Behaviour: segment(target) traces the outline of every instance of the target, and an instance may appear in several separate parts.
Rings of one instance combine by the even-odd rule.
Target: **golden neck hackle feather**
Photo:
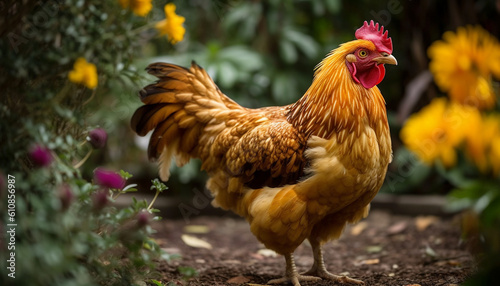
[[[302,98],[290,107],[288,114],[288,121],[306,134],[328,139],[335,133],[346,130],[350,133],[355,132],[359,135],[362,131],[362,126],[366,123],[373,128],[377,127],[388,128],[386,117],[385,101],[377,87],[367,89],[353,80],[346,65],[346,57],[360,46],[372,50],[376,49],[372,42],[364,40],[356,40],[344,44],[334,50],[317,66],[313,82]],[[385,122],[384,126],[378,126],[381,122]]]

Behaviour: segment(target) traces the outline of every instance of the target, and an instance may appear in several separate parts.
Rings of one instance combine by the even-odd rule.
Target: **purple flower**
[[[125,185],[125,179],[123,179],[120,175],[115,172],[101,168],[97,168],[94,172],[94,179],[97,184],[107,188],[120,189],[122,189]]]
[[[46,167],[50,165],[53,160],[52,153],[51,155],[50,149],[42,145],[38,144],[36,144],[30,149],[29,153],[29,157],[34,166],[39,167]]]
[[[104,208],[108,203],[109,202],[108,197],[109,191],[106,189],[102,189],[94,193],[92,197],[93,205],[94,210],[100,210]]]
[[[89,134],[86,139],[91,144],[94,149],[99,149],[104,147],[107,141],[107,134],[105,130],[101,128],[97,128],[89,132]]]
[[[61,204],[61,206],[63,210],[67,210],[70,206],[75,197],[75,196],[71,189],[69,185],[65,184],[64,184],[59,187],[59,197]]]

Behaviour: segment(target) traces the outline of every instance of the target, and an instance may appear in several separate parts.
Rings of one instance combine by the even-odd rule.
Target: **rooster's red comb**
[[[385,27],[381,26],[379,31],[379,25],[377,22],[376,25],[372,19],[369,24],[365,21],[363,26],[355,31],[355,35],[357,39],[369,40],[373,42],[378,50],[381,52],[385,52],[392,55],[393,46],[392,48],[392,41],[390,37],[388,37],[388,31],[383,32]]]

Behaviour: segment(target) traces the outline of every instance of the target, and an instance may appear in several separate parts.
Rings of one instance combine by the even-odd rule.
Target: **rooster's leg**
[[[297,271],[292,253],[285,255],[286,265],[286,270],[285,277],[277,279],[270,280],[267,284],[279,284],[291,282],[294,286],[300,286],[300,281],[317,281],[322,279],[318,277],[300,275]]]
[[[320,277],[325,279],[342,283],[347,283],[361,285],[366,284],[362,281],[350,278],[346,276],[341,276],[335,275],[327,271],[324,263],[322,250],[320,244],[317,240],[313,239],[309,239],[312,247],[314,257],[314,261],[313,265],[309,271],[302,274],[306,275],[310,275]]]

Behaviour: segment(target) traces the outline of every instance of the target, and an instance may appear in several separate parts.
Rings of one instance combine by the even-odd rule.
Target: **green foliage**
[[[332,21],[327,20],[335,17],[341,5],[341,1],[307,1],[289,0],[287,1],[264,1],[258,2],[236,1],[214,1],[210,4],[192,3],[179,3],[179,10],[189,9],[191,23],[186,26],[190,36],[185,41],[185,50],[181,55],[171,56],[161,56],[154,59],[172,62],[182,65],[189,65],[192,59],[206,69],[225,93],[246,107],[257,107],[269,105],[285,105],[296,101],[305,91],[312,80],[314,66],[331,50],[336,47],[343,35],[331,34]],[[349,39],[353,38],[352,31]],[[200,25],[206,28],[199,29]],[[212,33],[206,33],[209,29]]]
[[[168,187],[158,179],[154,179],[153,181],[152,179],[152,185],[150,189],[152,190],[156,190],[159,193],[163,192],[164,190],[168,189]]]
[[[125,187],[123,191],[119,190],[110,190],[108,195],[110,203],[101,208],[97,208],[93,197],[103,188],[78,177],[61,181],[51,174],[57,174],[57,162],[48,167],[34,170],[26,174],[14,172],[16,190],[16,233],[15,252],[17,260],[15,280],[5,281],[8,286],[12,281],[16,285],[123,285],[134,285],[147,277],[155,276],[155,260],[162,258],[169,258],[150,237],[154,232],[150,225],[138,225],[138,214],[147,207],[146,201],[136,201],[128,207],[119,209],[113,206],[112,201],[122,192],[133,189]],[[7,278],[5,259],[1,259],[1,276]],[[5,207],[2,203],[1,214],[7,214]]]
[[[148,282],[152,283],[154,285],[159,286],[163,286],[164,284],[160,281],[153,279]]]
[[[497,272],[500,267],[500,263],[497,256],[500,252],[500,188],[497,181],[491,180],[475,180],[467,183],[449,194],[449,204],[448,208],[452,211],[466,211],[462,223],[463,233],[464,239],[476,244],[474,247],[480,251],[477,253],[480,269],[463,285],[488,285],[496,282]]]
[[[190,267],[179,266],[178,269],[179,273],[186,279],[187,279],[198,276],[198,273],[194,268]]]
[[[91,117],[110,103],[110,92],[119,84],[122,89],[136,88],[141,77],[131,61],[141,53],[141,49],[152,36],[150,21],[122,8],[115,0],[100,1],[68,0],[36,1],[27,0],[21,5],[16,1],[7,1],[0,6],[2,17],[0,21],[0,55],[2,62],[0,69],[0,86],[3,92],[0,102],[0,131],[2,138],[0,178],[10,185],[0,184],[2,238],[8,223],[15,223],[15,248],[7,249],[2,240],[0,275],[3,285],[141,285],[159,276],[155,270],[157,261],[175,258],[163,252],[151,237],[154,232],[149,222],[160,219],[154,215],[153,202],[135,201],[122,209],[115,206],[115,199],[122,194],[137,191],[137,184],[130,184],[122,189],[111,189],[97,184],[92,178],[92,170],[102,164],[109,164],[106,160],[109,149],[94,150],[86,138],[96,124],[106,128],[111,142],[117,140],[114,125],[125,117],[121,115],[107,121],[89,123]],[[76,59],[81,57],[96,65],[99,78],[98,88],[94,90],[68,80],[68,75]],[[6,255],[15,254],[15,278],[10,278]],[[15,201],[15,217],[9,216],[7,198]],[[34,155],[32,147],[43,146],[42,154]],[[126,181],[133,175],[123,170],[119,173]],[[162,192],[166,187],[158,181],[153,186]],[[50,158],[37,163],[36,155]],[[130,116],[132,109],[127,109],[125,116]]]

